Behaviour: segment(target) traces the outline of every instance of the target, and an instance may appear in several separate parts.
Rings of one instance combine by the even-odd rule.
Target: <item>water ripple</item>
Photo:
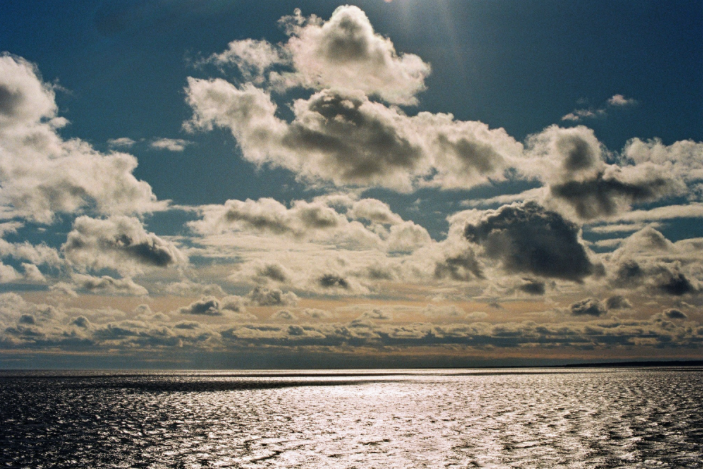
[[[561,372],[529,372],[463,373],[429,372],[388,373],[154,374],[0,375],[0,463],[7,467],[88,467],[189,468],[364,467],[703,467],[703,369],[597,370]]]

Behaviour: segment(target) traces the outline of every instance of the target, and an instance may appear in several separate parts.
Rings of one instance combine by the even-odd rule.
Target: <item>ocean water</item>
[[[310,468],[577,467],[703,467],[703,368],[605,369],[547,369],[427,371],[261,372],[124,373],[104,372],[0,372],[0,467],[175,468],[231,467],[240,468],[290,467]]]

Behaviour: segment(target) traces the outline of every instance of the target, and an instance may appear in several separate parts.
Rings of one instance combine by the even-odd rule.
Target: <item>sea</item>
[[[143,372],[87,371],[0,371],[0,467],[37,468],[461,468],[473,467],[567,468],[703,468],[703,367],[663,368],[575,368],[411,370]]]

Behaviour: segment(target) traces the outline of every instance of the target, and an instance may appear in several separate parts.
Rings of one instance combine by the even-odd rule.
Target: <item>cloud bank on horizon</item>
[[[0,346],[5,354],[31,357],[41,353],[104,354],[120,351],[129,366],[140,366],[139,355],[148,352],[166,363],[174,356],[236,356],[240,365],[248,355],[270,356],[270,364],[289,352],[330,364],[341,357],[400,357],[410,364],[429,354],[445,364],[509,360],[536,363],[558,360],[699,357],[703,336],[703,241],[698,230],[671,241],[664,233],[670,224],[703,218],[703,143],[686,138],[667,145],[659,139],[630,138],[623,148],[607,148],[584,123],[628,107],[635,112],[642,98],[615,93],[600,106],[578,108],[547,127],[520,140],[501,128],[420,107],[433,66],[418,55],[398,50],[391,39],[377,32],[362,8],[340,5],[328,19],[295,11],[278,22],[286,38],[278,43],[252,38],[232,40],[225,50],[204,55],[193,70],[207,75],[184,79],[184,103],[190,115],[182,124],[183,138],[111,138],[102,147],[86,139],[62,137],[68,123],[56,102],[57,85],[42,80],[39,65],[8,52],[0,57],[0,283]],[[159,198],[150,183],[136,176],[138,160],[132,149],[167,150],[176,156],[198,146],[192,140],[223,131],[234,139],[233,163],[252,165],[262,174],[281,170],[308,191],[289,201],[271,197],[231,199],[223,203],[176,204]],[[460,209],[445,213],[447,230],[439,237],[407,214],[421,211],[429,198],[493,186],[499,195],[464,200]],[[176,232],[159,229],[158,216],[185,217]],[[390,208],[396,197],[417,199],[402,211]],[[45,240],[29,233],[51,233]]]

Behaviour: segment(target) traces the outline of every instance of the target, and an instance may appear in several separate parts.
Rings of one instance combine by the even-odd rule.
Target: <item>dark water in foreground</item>
[[[163,373],[76,373],[0,372],[0,467],[178,467],[187,468],[210,467],[338,467],[343,468],[398,467],[703,467],[703,368],[647,369],[392,371],[387,372]]]

